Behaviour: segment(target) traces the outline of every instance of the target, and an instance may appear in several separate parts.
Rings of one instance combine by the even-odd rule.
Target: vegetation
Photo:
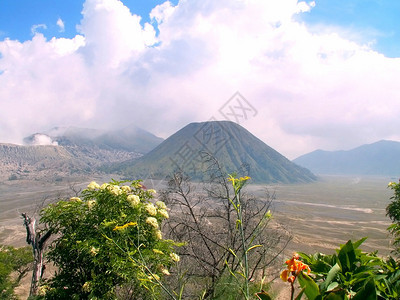
[[[392,225],[388,228],[389,232],[391,232],[394,238],[395,253],[396,251],[398,256],[400,256],[400,183],[390,182],[388,186],[390,188],[393,190],[394,194],[390,199],[393,201],[388,205],[386,210],[387,214],[392,221]]]
[[[31,263],[33,260],[31,251],[28,247],[20,248],[16,248],[9,246],[0,245],[0,299],[8,300],[13,299],[17,299],[14,290],[20,283],[23,277],[30,271],[31,267]]]
[[[54,277],[42,285],[40,294],[50,299],[157,299],[160,291],[162,277],[169,274],[169,269],[179,258],[174,252],[175,242],[163,239],[160,228],[163,220],[169,217],[164,202],[154,204],[150,201],[153,197],[154,190],[146,190],[140,181],[124,182],[113,181],[100,186],[94,182],[90,183],[87,189],[83,190],[80,197],[74,197],[66,201],[60,201],[45,208],[41,214],[41,222],[46,223],[47,229],[57,236],[51,245],[46,257],[58,268]]]
[[[249,292],[268,275],[272,277],[271,271],[276,259],[286,246],[290,239],[288,232],[282,228],[278,227],[273,228],[270,223],[272,216],[270,210],[271,202],[274,196],[267,193],[266,198],[261,200],[246,194],[244,188],[250,177],[246,176],[237,178],[224,172],[216,159],[210,156],[208,162],[209,180],[201,185],[195,185],[182,173],[175,173],[169,180],[168,188],[163,196],[164,200],[172,210],[171,218],[166,224],[166,232],[175,240],[187,243],[178,250],[182,260],[178,276],[185,285],[184,298],[221,299],[249,299],[253,297],[255,292]],[[179,285],[174,289],[182,289]]]
[[[356,242],[349,241],[338,249],[336,254],[328,255],[317,253],[313,255],[308,255],[304,253],[295,254],[292,259],[286,261],[287,269],[281,272],[281,279],[290,283],[291,288],[290,299],[293,300],[295,295],[295,282],[297,278],[301,289],[295,299],[301,299],[303,295],[312,300],[339,300],[351,299],[355,300],[396,299],[400,299],[400,262],[389,256],[385,259],[378,256],[377,252],[367,253],[359,249],[360,245],[367,239],[363,238]],[[390,182],[388,186],[395,192],[391,198],[392,202],[387,207],[387,214],[393,223],[388,229],[394,236],[395,252],[398,256],[400,247],[400,183]],[[261,292],[257,294],[260,299],[271,299],[267,292]],[[306,269],[307,274],[303,273]]]
[[[318,253],[311,255],[295,253],[292,259],[286,261],[288,268],[281,273],[282,280],[290,283],[291,287],[290,299],[293,300],[295,295],[295,286],[294,284],[297,278],[301,289],[295,299],[300,300],[304,294],[310,300],[346,300],[350,299],[357,300],[368,300],[399,299],[400,293],[400,265],[392,257],[385,260],[377,256],[376,253],[366,253],[357,248],[365,241],[366,237],[354,243],[350,240],[337,250],[337,254],[329,255]],[[268,294],[264,292],[258,294],[260,299],[270,299]],[[303,273],[307,270],[307,274]]]
[[[400,293],[400,266],[391,258],[386,260],[377,256],[377,253],[366,253],[360,250],[359,246],[364,242],[366,237],[356,242],[349,241],[337,250],[337,254],[327,255],[318,253],[313,255],[300,254],[305,264],[309,266],[313,277],[301,273],[299,277],[300,285],[309,299],[361,299],[365,300],[374,299],[399,299]]]
[[[267,195],[267,199],[260,200],[246,194],[244,189],[250,177],[246,176],[225,175],[217,160],[210,157],[209,181],[194,185],[186,178],[184,173],[176,173],[170,179],[168,187],[160,196],[160,200],[154,199],[155,191],[146,189],[139,181],[112,181],[101,186],[93,182],[75,197],[49,205],[42,210],[40,221],[45,229],[36,233],[38,241],[51,235],[53,239],[45,256],[58,268],[53,277],[41,281],[37,294],[38,298],[53,299],[253,299],[273,299],[264,289],[268,288],[264,283],[265,277],[273,278],[271,268],[277,270],[274,264],[288,241],[287,233],[268,226],[272,217],[269,208],[273,195]],[[332,254],[317,253],[313,254],[298,253],[286,261],[286,268],[281,273],[281,278],[290,284],[290,299],[332,300],[339,299],[400,299],[400,263],[391,257],[381,258],[376,252],[366,253],[359,248],[367,238],[363,238],[355,242],[349,240]],[[31,251],[9,247],[0,247],[0,299],[16,299],[13,290],[31,267],[26,264],[32,261]],[[396,255],[399,255],[400,184],[390,182],[389,186],[394,192],[386,213],[394,223],[388,228],[394,234]],[[25,219],[27,228],[33,221]]]

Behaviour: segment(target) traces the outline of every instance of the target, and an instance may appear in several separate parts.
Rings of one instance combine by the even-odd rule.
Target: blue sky
[[[235,107],[229,100],[238,91],[256,113],[239,123],[289,159],[317,149],[344,150],[383,139],[400,140],[400,113],[398,79],[400,75],[400,1],[380,0],[191,0],[166,2],[149,0],[29,0],[0,0],[0,142],[21,143],[24,137],[37,132],[45,132],[56,126],[117,129],[132,124],[165,138],[189,123],[217,119],[226,119],[229,114],[222,109]]]
[[[8,38],[12,39],[16,39],[20,41],[25,41],[32,38],[32,26],[42,24],[47,28],[40,27],[37,30],[42,33],[49,39],[53,37],[61,37],[72,38],[77,34],[76,25],[79,24],[82,17],[81,12],[84,1],[80,0],[0,0],[0,39]],[[149,13],[155,6],[164,2],[159,0],[124,0],[123,3],[130,9],[133,14],[138,14],[143,18],[143,22],[149,22]],[[63,31],[57,24],[58,19],[62,20],[65,26]],[[175,5],[179,0],[172,1]]]
[[[318,25],[340,27],[344,30],[351,29],[360,32],[358,38],[362,41],[372,40],[376,43],[371,47],[391,57],[400,57],[400,1],[394,0],[316,0],[316,6],[309,12],[300,16],[299,19],[310,25],[317,26],[315,30],[319,29]],[[44,24],[47,28],[39,27],[37,30],[45,35],[48,39],[54,37],[62,37],[71,38],[77,34],[76,25],[80,23],[82,17],[81,12],[84,1],[78,0],[67,1],[63,0],[0,0],[0,39],[9,38],[24,41],[32,39],[32,26]],[[130,8],[131,12],[142,16],[142,23],[149,22],[149,13],[155,6],[165,1],[159,0],[124,0],[123,3]],[[63,30],[57,24],[58,19],[62,20],[65,26]],[[178,0],[172,1],[175,6]]]
[[[360,32],[359,40],[376,40],[376,44],[372,47],[388,56],[395,57],[400,57],[400,1],[394,0],[337,0],[333,1],[329,0],[317,0],[315,6],[310,13],[302,15],[302,19],[310,25],[316,25],[321,24],[335,26],[339,26],[345,29],[354,30]]]

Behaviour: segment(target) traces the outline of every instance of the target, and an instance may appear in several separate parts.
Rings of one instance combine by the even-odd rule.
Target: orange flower
[[[289,272],[287,269],[285,270],[283,270],[280,275],[280,278],[285,282],[288,280]]]
[[[294,253],[293,257],[285,262],[287,265],[287,269],[283,271],[282,272],[280,276],[283,281],[293,283],[298,275],[305,270],[306,270],[308,275],[311,271],[311,270],[307,264],[305,264],[299,260],[299,255],[296,253]]]

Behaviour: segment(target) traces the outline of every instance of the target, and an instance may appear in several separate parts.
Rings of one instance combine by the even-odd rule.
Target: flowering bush
[[[53,262],[58,269],[54,277],[49,280],[46,290],[43,294],[49,299],[115,299],[118,294],[129,290],[131,294],[140,295],[147,299],[155,298],[160,288],[162,277],[169,274],[169,268],[179,259],[173,251],[175,244],[172,240],[163,240],[160,228],[164,219],[168,218],[167,208],[163,202],[157,202],[155,206],[151,201],[155,192],[154,190],[146,190],[140,181],[122,182],[113,181],[100,185],[92,181],[79,197],[74,197],[66,201],[60,201],[45,208],[41,213],[41,220],[57,237],[53,242],[47,255],[48,259]]]

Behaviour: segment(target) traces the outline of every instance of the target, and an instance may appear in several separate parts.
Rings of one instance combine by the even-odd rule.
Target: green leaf
[[[353,244],[354,249],[360,248],[359,247],[367,238],[368,237],[363,237],[365,238],[362,238],[354,243]]]
[[[271,296],[266,292],[265,291],[261,291],[261,292],[256,293],[256,296],[261,300],[272,300]]]
[[[320,294],[318,286],[309,276],[301,272],[298,276],[297,278],[299,279],[300,286],[303,288],[305,288],[305,293],[309,300],[315,300]]]
[[[352,270],[352,268],[356,260],[356,255],[353,244],[350,239],[346,244],[341,247],[339,252],[338,255],[339,260],[343,275],[344,274]]]
[[[339,285],[339,283],[337,282],[333,282],[327,287],[327,291],[331,291],[338,287]]]
[[[330,270],[327,275],[326,279],[321,285],[321,289],[322,291],[326,291],[329,290],[330,283],[332,282],[332,281],[340,271],[340,266],[336,263]]]
[[[370,277],[368,281],[366,283],[357,293],[352,299],[355,300],[376,300],[377,298],[376,288],[374,278],[372,277]]]
[[[348,298],[346,298],[346,294],[342,289],[341,291],[333,292],[329,293],[324,299],[325,300],[343,300]]]

